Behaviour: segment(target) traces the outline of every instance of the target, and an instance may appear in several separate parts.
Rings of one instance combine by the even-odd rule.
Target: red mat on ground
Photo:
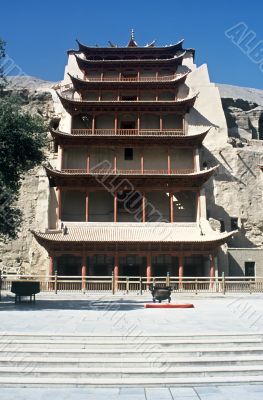
[[[194,305],[190,303],[175,304],[165,303],[153,303],[151,304],[145,304],[144,307],[147,308],[194,308]]]

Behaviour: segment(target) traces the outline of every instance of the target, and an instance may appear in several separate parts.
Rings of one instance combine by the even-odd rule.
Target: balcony
[[[78,175],[88,174],[93,175],[149,175],[181,175],[194,174],[195,172],[194,168],[180,169],[170,169],[172,170],[164,169],[154,169],[150,170],[146,169],[135,169],[137,170],[129,169],[111,169],[91,168],[90,170],[84,169],[70,169],[62,169],[61,172],[64,173]]]
[[[171,74],[173,75],[163,76],[137,76],[127,77],[123,76],[115,77],[103,77],[105,76],[91,78],[93,77],[86,77],[85,80],[87,82],[168,82],[172,81],[179,80],[187,75],[188,74]]]
[[[167,130],[167,129],[162,130],[156,129],[100,129],[72,129],[72,135],[81,136],[85,135],[90,136],[88,135],[103,136],[184,136],[185,134],[184,129],[171,129]]]

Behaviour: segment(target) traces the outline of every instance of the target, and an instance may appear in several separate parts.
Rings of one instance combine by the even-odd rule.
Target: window
[[[247,261],[245,263],[245,276],[250,277],[255,277],[255,262]]]
[[[225,223],[223,219],[219,219],[220,225],[220,232],[225,232]]]
[[[133,160],[133,148],[125,148],[124,151],[124,159],[127,160]]]
[[[236,230],[238,230],[239,226],[238,228],[238,218],[234,217],[232,217],[231,220],[231,231]]]

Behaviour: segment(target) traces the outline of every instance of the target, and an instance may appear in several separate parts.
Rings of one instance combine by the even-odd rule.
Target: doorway
[[[61,256],[57,258],[57,272],[58,276],[80,276],[81,274],[81,257],[74,256],[68,255],[64,255],[66,256]]]
[[[125,257],[120,257],[119,264],[119,275],[122,276],[145,276],[146,270],[146,258],[144,257],[133,255],[129,255]]]

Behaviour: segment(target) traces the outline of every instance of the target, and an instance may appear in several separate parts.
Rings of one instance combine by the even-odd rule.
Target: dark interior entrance
[[[255,262],[251,261],[246,261],[245,264],[245,276],[250,277],[255,277]]]
[[[80,276],[81,274],[81,257],[74,256],[68,255],[64,255],[66,256],[61,256],[57,258],[57,272],[59,276]]]
[[[97,254],[99,255],[95,255],[91,261],[91,269],[92,275],[97,276],[108,276],[113,269],[114,264],[114,260],[112,256],[108,256],[101,254],[103,255]]]
[[[136,256],[134,255],[129,255],[131,256],[124,257],[120,257],[119,264],[119,275],[122,276],[145,276],[146,272],[146,261],[145,257]]]
[[[120,124],[120,129],[136,129],[136,121],[121,121]]]

